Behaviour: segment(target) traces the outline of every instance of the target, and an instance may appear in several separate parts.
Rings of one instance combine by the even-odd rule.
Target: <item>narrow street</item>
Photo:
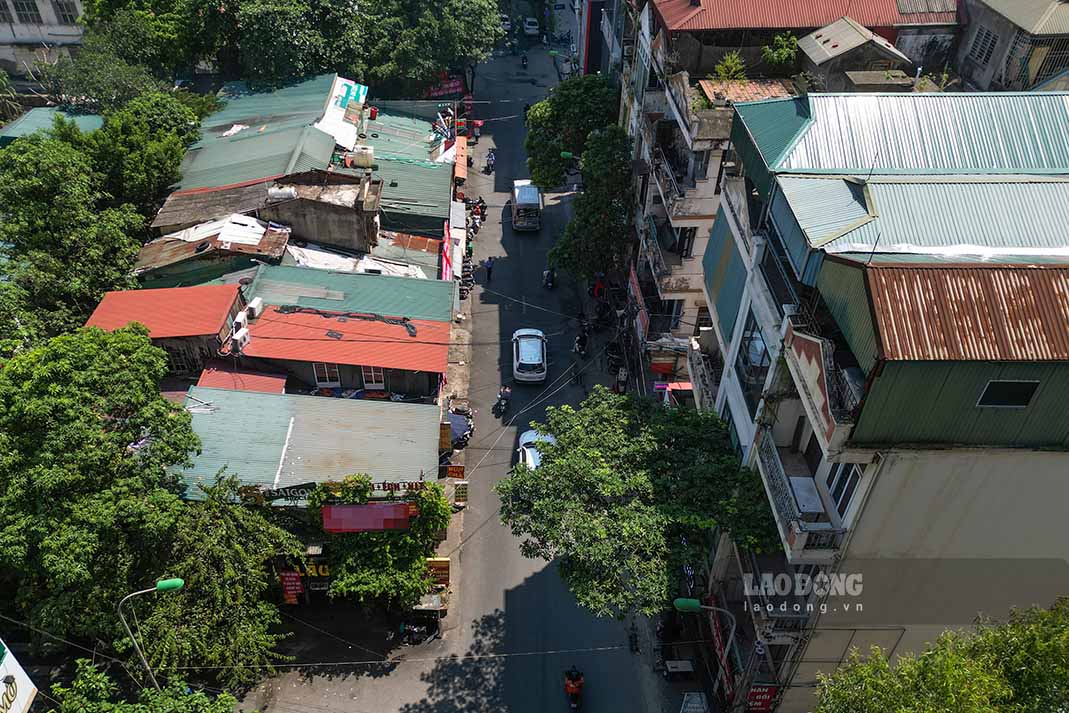
[[[500,711],[534,713],[566,709],[562,673],[573,664],[586,673],[585,710],[615,713],[678,710],[678,702],[661,700],[661,679],[651,670],[648,643],[640,655],[630,651],[624,622],[596,619],[578,608],[552,564],[522,557],[517,539],[501,524],[493,484],[505,477],[515,460],[517,435],[543,416],[547,405],[578,404],[592,383],[609,381],[601,359],[586,361],[585,386],[576,385],[568,371],[581,293],[569,276],[561,274],[553,291],[541,286],[548,250],[569,219],[571,194],[548,194],[542,231],[513,233],[507,203],[514,178],[527,178],[523,106],[540,100],[558,80],[551,56],[540,46],[531,49],[528,70],[522,69],[519,56],[496,57],[480,67],[476,82],[477,116],[486,119],[481,138],[473,148],[475,163],[464,188],[467,195],[485,197],[490,217],[476,238],[475,261],[494,256],[492,281],[487,285],[483,269],[476,271],[479,284],[471,294],[474,348],[469,397],[477,410],[476,433],[468,450],[469,504],[464,514],[463,541],[451,556],[460,568],[460,584],[454,595],[449,627],[438,641],[388,652],[395,659],[388,664],[332,667],[296,666],[261,684],[246,697],[241,708],[269,713],[386,713],[450,713],[464,711]],[[511,383],[511,334],[523,326],[541,329],[550,339],[550,370],[545,385],[515,385],[512,409],[502,424],[491,411],[500,384]],[[354,661],[372,659],[368,648],[336,646]],[[497,168],[493,176],[483,173],[486,151],[497,147]],[[591,349],[596,353],[603,341],[596,338]]]

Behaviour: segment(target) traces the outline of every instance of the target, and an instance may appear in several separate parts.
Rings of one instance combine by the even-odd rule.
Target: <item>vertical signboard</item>
[[[290,604],[297,604],[299,595],[303,593],[304,589],[300,573],[296,571],[284,571],[279,574],[282,587],[285,603]]]
[[[4,642],[0,640],[0,710],[4,713],[26,713],[29,709],[34,700],[37,690]]]

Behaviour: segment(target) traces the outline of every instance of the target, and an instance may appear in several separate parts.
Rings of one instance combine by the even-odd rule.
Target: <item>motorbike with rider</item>
[[[512,391],[510,386],[502,385],[499,390],[497,400],[493,408],[493,413],[499,417],[504,415],[508,410],[511,401]]]
[[[573,664],[572,668],[565,672],[564,681],[564,688],[571,710],[576,711],[580,711],[582,700],[582,692],[585,681],[582,673]]]

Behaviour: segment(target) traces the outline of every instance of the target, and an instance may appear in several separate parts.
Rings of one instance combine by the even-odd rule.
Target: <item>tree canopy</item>
[[[608,79],[600,75],[585,75],[566,79],[553,89],[547,99],[532,105],[528,117],[528,131],[525,145],[528,156],[528,168],[534,183],[547,190],[563,184],[569,161],[561,158],[561,152],[566,151],[579,158],[585,150],[591,133],[614,123],[618,110],[619,97],[616,89]]]
[[[992,710],[1013,713],[1039,713],[1064,710],[1069,706],[1069,598],[1062,598],[1050,609],[1031,608],[1012,612],[1005,622],[983,621],[975,633],[946,633],[921,654],[901,657],[892,665],[877,646],[865,657],[855,650],[846,664],[833,674],[820,677],[816,713],[883,713],[887,711],[924,711],[928,713],[987,713]]]
[[[649,614],[662,610],[675,591],[682,563],[700,561],[703,536],[718,526],[731,533],[740,544],[756,551],[781,546],[761,483],[755,473],[741,467],[723,423],[712,413],[658,406],[652,401],[630,395],[617,395],[598,385],[578,409],[566,406],[547,409],[546,423],[532,424],[540,433],[554,436],[556,444],[539,444],[542,460],[536,472],[520,465],[495,487],[501,498],[501,518],[521,540],[524,556],[558,560],[563,578],[581,605],[600,616],[621,616],[634,609]]]
[[[58,701],[60,707],[51,709],[49,713],[232,713],[237,703],[236,699],[224,693],[216,697],[202,692],[190,692],[182,681],[175,679],[161,692],[150,687],[142,689],[139,702],[126,702],[119,699],[118,687],[108,674],[98,669],[87,659],[80,659],[76,662],[77,674],[70,686],[54,686],[50,695]]]
[[[361,602],[373,602],[409,608],[429,591],[431,583],[426,558],[433,554],[438,535],[449,525],[451,509],[442,489],[437,483],[427,483],[424,489],[406,494],[405,500],[417,507],[418,513],[411,521],[411,526],[404,530],[335,534],[327,533],[331,580],[328,594],[333,597],[349,597]],[[353,475],[341,482],[321,484],[310,501],[310,512],[315,522],[321,523],[320,508],[327,501],[345,504],[366,504],[372,495],[371,480],[368,475]]]
[[[633,199],[631,161],[631,139],[623,129],[614,124],[591,133],[581,160],[583,190],[574,201],[574,216],[550,252],[550,263],[588,279],[598,272],[606,272],[623,265],[632,239]]]

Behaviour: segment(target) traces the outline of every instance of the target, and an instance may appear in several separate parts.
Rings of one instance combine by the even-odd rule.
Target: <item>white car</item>
[[[548,367],[547,341],[542,331],[535,329],[520,329],[515,331],[512,339],[513,347],[513,375],[516,382],[525,382],[540,383],[546,380]]]
[[[537,447],[538,443],[549,444],[555,444],[556,442],[554,437],[550,435],[543,435],[534,430],[528,430],[520,435],[518,452],[519,456],[518,462],[523,464],[532,470],[536,470],[541,463],[542,457]]]
[[[501,27],[506,33],[512,30],[510,17],[504,13],[500,13],[500,19]]]
[[[523,23],[523,28],[525,36],[534,37],[540,36],[540,28],[538,20],[532,17],[525,17]]]

